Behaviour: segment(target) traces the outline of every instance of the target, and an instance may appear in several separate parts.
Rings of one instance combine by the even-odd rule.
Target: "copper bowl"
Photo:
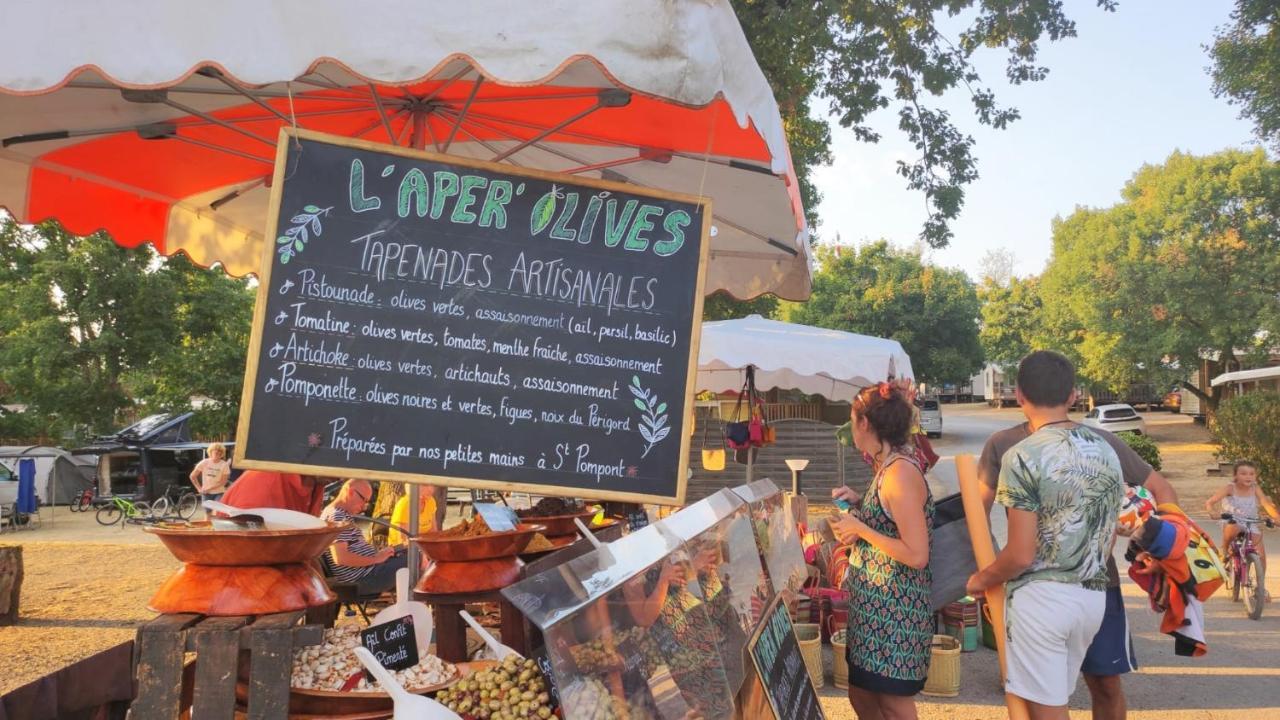
[[[193,564],[219,566],[256,566],[306,563],[318,557],[348,524],[328,523],[326,527],[309,529],[267,530],[215,530],[207,521],[187,524],[161,524],[143,527],[144,531],[156,535],[172,554],[181,562]]]
[[[579,519],[590,528],[590,519],[595,516],[596,511],[586,511],[567,515],[536,517],[522,517],[521,520],[542,525],[547,529],[542,533],[549,538],[571,535],[575,535],[579,532],[574,520]]]
[[[415,540],[425,555],[436,562],[467,562],[477,560],[500,558],[519,555],[531,541],[535,533],[545,532],[545,526],[538,524],[519,524],[516,530],[490,533],[482,535],[466,537],[448,535],[443,532],[429,532],[418,536]]]

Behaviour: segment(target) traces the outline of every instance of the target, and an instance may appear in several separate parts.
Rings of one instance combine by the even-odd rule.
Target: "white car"
[[[1139,434],[1145,434],[1145,423],[1141,416],[1129,404],[1111,404],[1096,407],[1085,416],[1083,424],[1088,427],[1106,430],[1113,433],[1126,432],[1133,432]]]
[[[943,421],[939,401],[935,398],[926,398],[918,401],[921,430],[930,438],[938,438],[942,437]]]

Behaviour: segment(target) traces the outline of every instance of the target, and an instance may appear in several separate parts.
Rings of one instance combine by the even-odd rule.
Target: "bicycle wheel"
[[[98,523],[105,526],[114,525],[122,519],[123,513],[120,507],[113,502],[98,509],[95,518]]]
[[[180,518],[184,520],[188,520],[192,518],[200,506],[200,497],[193,493],[185,493],[179,499],[176,508],[177,513]]]
[[[162,519],[169,512],[170,506],[169,500],[165,497],[159,497],[156,501],[149,503],[142,501],[135,503],[137,511],[135,519],[141,522],[145,522]]]
[[[88,494],[82,494],[73,502],[72,507],[75,510],[79,512],[87,512],[92,505],[92,496]]]
[[[1265,600],[1266,591],[1261,560],[1256,554],[1249,554],[1246,559],[1243,575],[1244,602],[1246,610],[1250,619],[1257,620],[1261,617]]]

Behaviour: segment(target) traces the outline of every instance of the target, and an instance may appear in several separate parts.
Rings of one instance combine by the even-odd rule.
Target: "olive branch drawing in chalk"
[[[278,245],[277,250],[280,256],[280,262],[285,265],[296,255],[303,251],[310,238],[308,230],[316,236],[322,235],[322,229],[320,218],[327,215],[333,207],[321,208],[311,204],[307,204],[302,211],[291,218],[292,227],[285,231],[284,235],[279,236],[276,241]]]
[[[628,388],[634,396],[634,405],[643,412],[639,427],[640,434],[648,443],[641,456],[642,460],[653,447],[668,436],[671,429],[667,424],[667,403],[658,403],[658,397],[649,390],[642,387],[637,376],[633,376],[632,383]]]
[[[550,190],[535,203],[530,219],[530,229],[532,235],[538,235],[550,224],[554,216],[558,199],[564,198],[564,191],[558,186],[553,184]]]

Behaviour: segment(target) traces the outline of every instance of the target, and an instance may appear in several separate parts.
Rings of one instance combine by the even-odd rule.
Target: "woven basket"
[[[846,652],[847,630],[841,629],[833,634],[831,638],[833,655],[832,670],[832,681],[834,686],[841,689],[848,689],[849,671]]]
[[[941,697],[954,697],[959,694],[960,682],[960,662],[961,644],[957,639],[948,635],[934,635],[931,651],[931,661],[925,685],[922,691],[925,695]]]
[[[800,623],[795,625],[795,634],[808,672],[815,688],[821,688],[825,685],[820,625],[811,623]]]

